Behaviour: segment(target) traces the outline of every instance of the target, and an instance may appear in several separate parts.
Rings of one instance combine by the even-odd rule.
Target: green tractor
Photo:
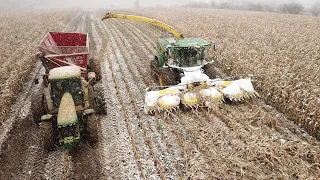
[[[39,45],[40,52],[37,57],[41,60],[46,72],[43,76],[43,83],[40,88],[40,92],[34,92],[31,98],[31,110],[34,120],[39,126],[43,145],[46,150],[52,150],[57,146],[63,144],[65,148],[70,148],[83,137],[86,137],[89,141],[95,143],[98,139],[99,114],[106,114],[104,94],[103,86],[96,82],[95,72],[88,72],[89,64],[94,64],[87,61],[88,53],[86,48],[81,48],[81,41],[87,41],[87,35],[78,33],[66,33],[50,32]],[[73,44],[66,46],[59,46],[59,40],[67,39]],[[57,45],[54,48],[46,44],[49,40],[52,45],[54,41]],[[83,43],[84,47],[89,43]]]

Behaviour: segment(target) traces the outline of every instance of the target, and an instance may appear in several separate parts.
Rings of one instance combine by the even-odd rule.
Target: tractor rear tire
[[[99,116],[98,116],[95,114],[91,114],[87,116],[86,132],[87,132],[86,136],[88,141],[92,143],[94,143],[98,142],[98,128],[99,120]]]
[[[40,92],[34,93],[31,95],[31,111],[33,118],[34,122],[37,124],[39,124],[41,122],[41,118],[44,112],[43,101],[43,95],[41,90]]]
[[[44,148],[48,151],[52,151],[54,148],[54,135],[52,123],[51,121],[42,121],[40,124],[40,129],[41,137]]]
[[[204,74],[205,74],[211,79],[215,79],[217,75],[217,71],[215,67],[212,63],[208,64],[204,67]]]
[[[99,83],[100,84],[95,84],[94,87],[94,91],[93,95],[95,104],[95,110],[97,114],[101,115],[105,115],[107,113],[106,109],[106,105],[105,96],[103,85]]]
[[[152,79],[153,77],[154,82],[158,82],[159,71],[158,62],[158,61],[155,57],[150,63],[150,72]]]
[[[178,84],[178,80],[177,80],[179,76],[178,73],[168,68],[160,68],[159,71],[159,83],[161,86],[161,82],[162,80],[162,85],[165,86],[174,85]]]
[[[102,76],[101,72],[101,68],[99,60],[95,58],[91,58],[89,61],[89,71],[94,72],[95,72],[96,76],[96,81],[100,81]]]

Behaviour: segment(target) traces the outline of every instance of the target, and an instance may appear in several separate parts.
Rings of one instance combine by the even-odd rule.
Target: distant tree
[[[281,5],[279,10],[280,10],[281,13],[294,14],[302,14],[302,13],[304,9],[304,8],[301,4],[294,2],[290,3]]]
[[[320,14],[320,2],[316,2],[310,9],[310,11],[313,16],[319,16]]]
[[[242,8],[249,11],[263,11],[263,6],[262,5],[258,3],[249,2],[244,5],[246,7]]]
[[[181,6],[183,7],[198,8],[210,8],[210,4],[208,3],[203,2],[203,1],[198,2],[194,1],[189,2],[188,4]]]
[[[230,3],[224,2],[220,4],[219,8],[224,9],[231,9],[231,5],[229,4]]]
[[[217,5],[215,1],[213,0],[210,1],[210,6],[211,8],[215,8]]]
[[[134,3],[134,7],[136,8],[140,8],[140,0],[135,0]]]

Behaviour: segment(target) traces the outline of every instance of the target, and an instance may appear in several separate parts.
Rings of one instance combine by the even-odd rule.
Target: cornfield
[[[320,23],[320,17],[310,17],[294,15],[285,15],[273,13],[229,11],[204,9],[171,9],[165,10],[149,9],[139,10],[141,15],[161,20],[168,24],[172,25],[182,32],[187,36],[200,37],[207,40],[211,40],[217,43],[218,51],[211,53],[212,57],[216,57],[216,64],[225,72],[232,76],[244,76],[250,74],[254,74],[255,87],[265,101],[284,113],[297,124],[303,127],[311,134],[320,140],[320,113],[319,109],[320,105],[320,35],[319,31]]]
[[[36,61],[35,55],[37,48],[37,46],[41,39],[47,31],[58,31],[63,29],[71,19],[72,11],[68,11],[61,13],[56,18],[57,11],[44,12],[39,11],[37,12],[22,12],[18,13],[12,12],[5,12],[0,14],[1,27],[0,36],[0,52],[1,50],[0,59],[0,108],[0,122],[3,122],[5,116],[16,97],[15,97],[22,88],[24,81],[26,81],[34,66]]]

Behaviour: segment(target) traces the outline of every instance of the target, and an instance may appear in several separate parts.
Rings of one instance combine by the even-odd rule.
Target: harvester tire
[[[99,120],[99,116],[98,116],[94,114],[91,114],[87,116],[86,132],[87,132],[86,136],[88,141],[91,143],[96,143],[98,140],[98,128]]]
[[[52,123],[51,121],[42,121],[40,124],[40,129],[41,137],[44,148],[48,151],[52,151],[54,148],[54,134],[53,130]]]
[[[101,68],[99,60],[95,58],[91,58],[89,61],[89,65],[88,70],[92,72],[95,72],[96,76],[96,81],[100,81],[102,76],[101,73]]]
[[[178,79],[178,73],[168,68],[160,68],[159,71],[159,84],[163,86],[175,85],[178,84],[177,77]],[[161,83],[162,80],[162,85]]]
[[[204,74],[205,74],[211,79],[215,79],[217,74],[217,73],[216,69],[212,63],[208,64],[204,67]]]
[[[151,76],[155,82],[158,82],[158,76],[159,72],[158,61],[155,57],[150,63],[150,70]]]
[[[44,111],[43,106],[43,95],[41,90],[40,92],[34,93],[31,95],[31,112],[35,123],[37,124],[41,122],[41,116],[42,116]]]
[[[101,115],[105,115],[107,113],[106,110],[106,105],[104,89],[102,84],[95,84],[94,86],[94,90],[93,94],[95,105],[95,110],[97,114]]]

